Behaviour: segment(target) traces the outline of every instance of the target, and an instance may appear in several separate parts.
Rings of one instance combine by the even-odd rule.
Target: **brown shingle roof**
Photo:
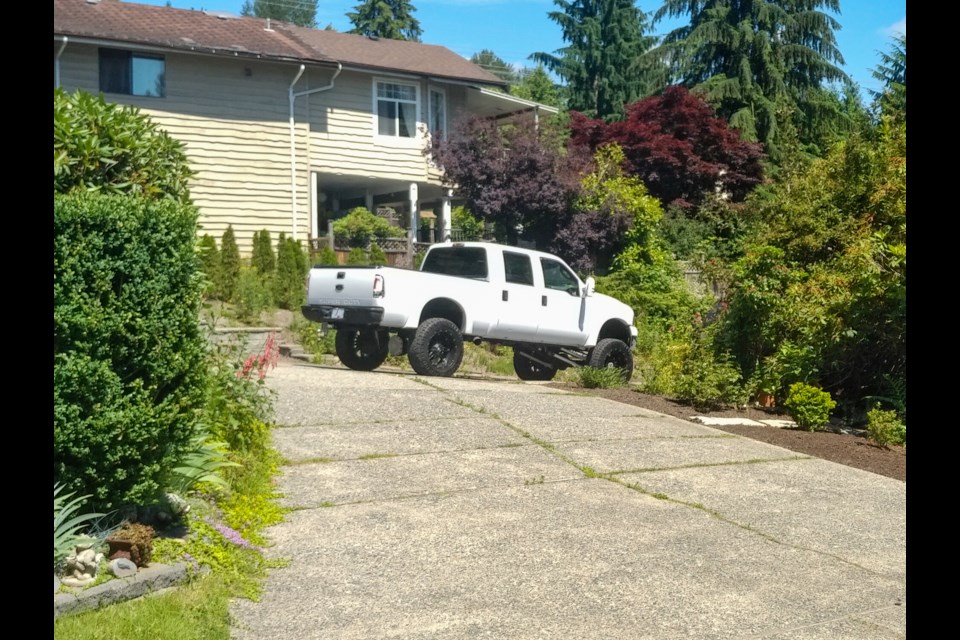
[[[346,66],[384,71],[388,70],[503,86],[500,79],[444,47],[405,41],[383,39],[375,40],[362,36],[299,27],[286,23],[272,22],[270,31],[265,30],[266,20],[249,17],[223,17],[207,12],[105,0],[54,0],[54,34],[77,38],[99,39],[131,44],[151,45],[182,50],[325,63],[340,62]]]
[[[308,29],[291,25],[283,26],[308,46],[346,65],[377,70],[391,70],[422,75],[479,82],[485,84],[505,85],[502,80],[444,47],[401,40],[379,39],[327,30]]]

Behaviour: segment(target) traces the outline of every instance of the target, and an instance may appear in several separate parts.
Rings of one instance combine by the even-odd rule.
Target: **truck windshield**
[[[485,249],[481,247],[446,247],[444,248],[435,248],[429,251],[421,267],[421,271],[476,279],[486,279],[488,275],[487,259]]]

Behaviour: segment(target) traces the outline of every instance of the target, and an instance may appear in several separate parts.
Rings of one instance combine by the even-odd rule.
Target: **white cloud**
[[[893,37],[899,35],[906,35],[906,17],[893,24],[883,29],[883,33],[888,36]]]

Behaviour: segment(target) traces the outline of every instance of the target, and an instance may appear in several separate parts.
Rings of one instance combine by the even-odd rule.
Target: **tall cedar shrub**
[[[335,266],[339,264],[336,252],[328,246],[324,246],[319,253],[316,259],[318,264],[328,266]]]
[[[233,301],[236,291],[237,282],[240,274],[241,260],[235,234],[232,225],[228,225],[227,229],[224,233],[221,240],[220,261],[220,279],[219,288],[223,301]]]
[[[141,195],[150,198],[170,198],[186,204],[190,200],[188,182],[192,175],[182,144],[160,129],[136,107],[107,103],[104,98],[81,91],[69,93],[59,88],[54,90],[54,193],[65,193],[75,190]]]
[[[275,280],[275,301],[280,308],[290,310],[298,310],[305,299],[305,277],[308,266],[308,262],[299,242],[288,237],[281,231],[277,246],[277,266]]]
[[[206,279],[205,288],[205,295],[209,297],[215,298],[219,297],[218,285],[220,281],[220,255],[214,238],[208,234],[204,234],[198,242],[198,254],[200,262],[200,267]]]
[[[195,432],[206,389],[205,342],[198,320],[203,284],[196,247],[197,209],[177,201],[81,192],[54,197],[54,480],[78,495],[91,495],[87,508],[106,512],[123,505],[149,503],[163,488],[162,479],[181,458]]]
[[[385,253],[377,243],[371,243],[369,255],[369,263],[372,265],[387,265],[387,258]]]
[[[370,264],[366,253],[362,248],[354,247],[349,253],[345,264],[353,266],[365,266]]]
[[[276,259],[273,248],[269,230],[264,229],[254,234],[252,258],[251,263],[253,267],[259,274],[264,275],[270,274],[274,272],[276,267]]]

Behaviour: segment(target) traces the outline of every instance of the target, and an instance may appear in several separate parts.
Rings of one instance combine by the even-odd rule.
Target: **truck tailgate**
[[[375,275],[382,272],[380,268],[370,267],[315,266],[309,271],[307,286],[307,305],[316,305],[345,307],[370,307],[379,305],[379,298],[373,296]]]

